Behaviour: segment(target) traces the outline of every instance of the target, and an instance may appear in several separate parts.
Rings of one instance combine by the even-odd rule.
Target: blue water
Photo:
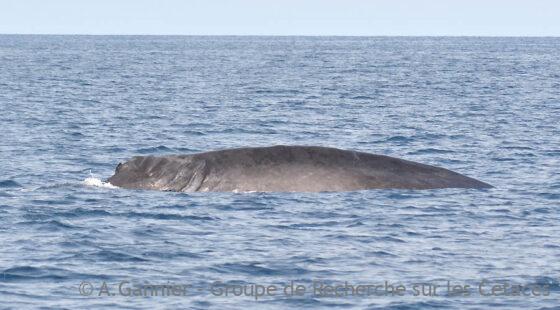
[[[146,308],[281,309],[285,308],[458,309],[549,309],[560,305],[560,38],[418,38],[84,36],[0,36],[0,42],[0,308]],[[180,193],[115,189],[101,182],[112,174],[117,163],[135,155],[186,153],[245,146],[265,146],[278,144],[321,145],[384,154],[448,168],[495,185],[491,190],[376,190],[341,193]],[[404,296],[314,294],[313,284],[340,285],[346,281],[352,285],[403,284]],[[232,290],[253,284],[283,287],[293,282],[306,288],[305,293],[292,296],[279,292],[258,298],[221,293],[217,280]],[[546,288],[547,296],[485,296],[478,291],[481,282],[486,295],[492,286],[486,282]],[[125,296],[117,289],[169,284],[189,286],[182,296]],[[445,285],[446,281],[473,288],[468,296],[448,293],[441,287],[434,296],[414,296],[413,284]]]

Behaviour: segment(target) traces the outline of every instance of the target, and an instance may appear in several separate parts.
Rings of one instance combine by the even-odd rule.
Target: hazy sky
[[[0,0],[0,33],[97,34],[174,34],[197,35],[479,35],[502,36],[560,36],[560,0],[337,0],[129,0]]]

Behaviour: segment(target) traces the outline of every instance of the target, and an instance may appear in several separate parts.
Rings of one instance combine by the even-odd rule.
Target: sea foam
[[[118,188],[118,187],[113,185],[108,182],[103,182],[101,179],[93,177],[88,177],[82,181],[82,184],[89,186],[105,188]]]

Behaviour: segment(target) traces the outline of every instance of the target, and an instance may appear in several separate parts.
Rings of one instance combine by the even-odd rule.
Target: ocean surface
[[[147,309],[182,308],[205,309],[363,308],[372,309],[560,309],[560,38],[394,37],[201,37],[148,36],[0,36],[0,309],[83,309],[102,308]],[[452,189],[438,190],[376,190],[336,193],[177,193],[118,189],[102,181],[111,176],[117,164],[133,156],[200,152],[226,148],[280,144],[330,146],[393,156],[447,168],[495,185],[489,190]],[[448,291],[447,282],[462,289]]]

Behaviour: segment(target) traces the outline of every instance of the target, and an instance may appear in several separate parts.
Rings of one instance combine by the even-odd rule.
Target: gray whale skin
[[[107,181],[115,186],[131,189],[144,189],[185,192],[205,192],[209,191],[224,192],[302,192],[347,191],[374,189],[428,189],[451,188],[489,188],[491,185],[446,169],[391,157],[325,147],[307,146],[281,146],[228,149],[188,155],[152,156],[138,156],[118,165],[114,174]]]

